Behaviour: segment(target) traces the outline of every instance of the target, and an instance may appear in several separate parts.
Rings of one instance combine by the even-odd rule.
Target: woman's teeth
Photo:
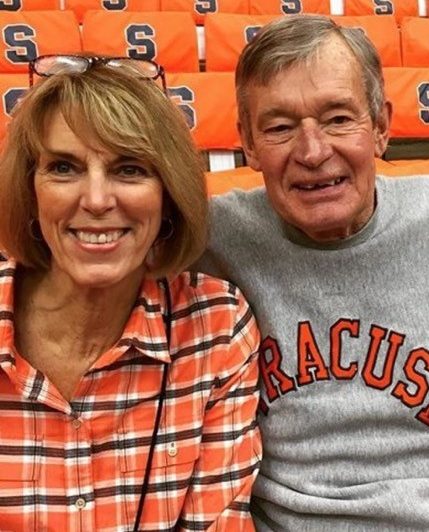
[[[74,233],[79,241],[87,243],[96,244],[102,244],[114,242],[118,240],[125,232],[124,230],[115,230],[117,231],[112,231],[100,233],[89,232],[83,231],[77,231]]]

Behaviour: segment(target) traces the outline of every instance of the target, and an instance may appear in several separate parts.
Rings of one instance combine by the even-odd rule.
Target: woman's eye
[[[52,161],[48,166],[48,171],[59,175],[67,175],[71,173],[74,169],[73,165],[69,162],[67,161]]]
[[[147,170],[143,167],[139,165],[129,164],[125,165],[123,165],[118,168],[117,168],[115,173],[120,176],[129,177],[143,177],[148,175],[148,174]]]

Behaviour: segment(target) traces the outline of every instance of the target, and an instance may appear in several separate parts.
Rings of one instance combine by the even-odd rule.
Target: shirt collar
[[[148,279],[142,282],[137,300],[125,326],[122,336],[115,346],[101,356],[93,367],[101,367],[107,365],[131,347],[143,355],[160,362],[169,363],[171,359],[166,334],[165,321],[171,317],[167,308],[164,289],[159,281]],[[16,270],[16,262],[10,258],[7,262],[0,263],[0,360],[6,356],[13,364],[14,342],[13,307],[14,303],[14,278]]]

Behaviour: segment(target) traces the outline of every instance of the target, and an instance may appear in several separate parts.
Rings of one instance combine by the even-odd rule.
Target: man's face
[[[250,122],[250,139],[242,132],[244,148],[251,168],[263,172],[268,195],[274,208],[283,219],[301,230],[311,238],[320,242],[343,238],[356,232],[369,220],[374,209],[375,171],[374,156],[381,156],[386,147],[391,105],[386,103],[375,125],[371,120],[359,65],[351,52],[339,38],[333,37],[320,47],[315,58],[282,71],[264,85],[249,85],[247,100]]]

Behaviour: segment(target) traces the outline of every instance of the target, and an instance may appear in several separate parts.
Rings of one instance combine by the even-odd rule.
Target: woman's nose
[[[116,200],[111,182],[106,174],[105,170],[97,169],[95,170],[89,169],[85,180],[82,187],[81,200],[81,207],[95,215],[100,215],[112,209],[116,206]]]

